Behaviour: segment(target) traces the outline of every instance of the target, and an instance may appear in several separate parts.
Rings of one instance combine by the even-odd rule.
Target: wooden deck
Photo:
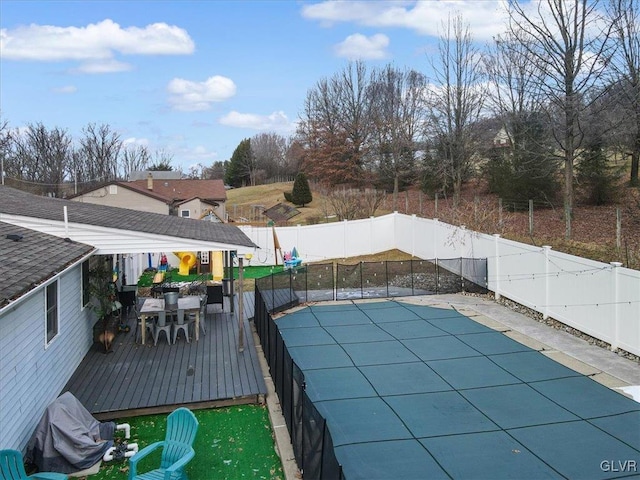
[[[209,305],[206,317],[206,335],[200,334],[200,340],[187,343],[181,335],[175,345],[168,345],[162,334],[156,347],[152,340],[143,346],[135,342],[135,331],[136,319],[131,316],[129,320],[131,332],[118,334],[114,341],[111,353],[105,354],[102,346],[97,344],[89,351],[64,389],[73,393],[92,414],[100,420],[171,411],[178,405],[185,405],[193,409],[237,404],[262,402],[267,391],[256,350],[251,327],[248,320],[253,317],[254,305],[254,292],[245,292],[244,297],[244,352],[238,352],[237,294],[235,298],[234,314],[230,313],[229,298],[225,297],[224,311],[220,305]]]

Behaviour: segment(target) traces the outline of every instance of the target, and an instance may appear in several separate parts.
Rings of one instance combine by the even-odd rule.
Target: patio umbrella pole
[[[238,346],[239,352],[243,352],[244,348],[243,320],[243,258],[244,257],[238,255],[238,281],[239,279],[238,293],[239,297],[238,312],[239,331]]]

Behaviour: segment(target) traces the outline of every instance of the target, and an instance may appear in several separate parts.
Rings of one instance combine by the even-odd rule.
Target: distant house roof
[[[5,186],[0,186],[0,221],[22,226],[60,237],[65,237],[94,246],[99,254],[177,251],[237,250],[239,254],[250,253],[256,246],[239,228],[229,224],[215,223],[180,217],[40,196],[34,195]]]
[[[0,278],[0,308],[6,306],[9,302],[26,294],[36,286],[44,282],[90,254],[95,250],[93,246],[68,240],[0,221],[0,263],[2,271]]]
[[[130,173],[129,177],[129,181],[143,180],[147,179],[149,173],[152,173],[154,179],[182,179],[182,173],[178,171],[167,171],[155,170],[151,171],[147,170],[145,171],[134,171]]]
[[[152,187],[150,190],[148,179],[129,182],[118,182],[118,184],[145,194],[152,194],[163,198],[169,203],[175,203],[190,199],[197,197],[203,200],[214,201],[226,201],[226,191],[223,181],[219,179],[211,180],[180,179],[176,180],[166,179],[161,180],[154,177],[152,183]]]
[[[223,181],[219,179],[213,180],[179,179],[157,179],[153,177],[151,183],[152,188],[149,188],[150,184],[149,179],[126,182],[122,181],[114,181],[103,183],[88,190],[68,197],[70,199],[84,195],[90,192],[114,185],[134,191],[140,194],[145,195],[170,205],[194,199],[199,198],[206,203],[219,202],[225,202],[227,197],[225,187]]]

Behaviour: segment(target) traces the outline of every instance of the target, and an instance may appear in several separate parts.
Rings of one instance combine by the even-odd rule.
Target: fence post
[[[438,237],[440,228],[439,226],[439,222],[438,218],[434,218],[433,221],[434,221],[433,252],[433,258],[437,259],[438,257]]]
[[[619,297],[619,281],[618,276],[619,268],[623,264],[620,262],[610,262],[612,269],[613,296],[614,306],[614,328],[613,337],[611,343],[611,350],[614,351],[618,350],[619,346],[620,330]]]
[[[543,246],[545,266],[544,267],[545,277],[544,298],[543,315],[543,319],[546,320],[549,316],[549,285],[550,281],[549,268],[549,253],[552,247],[547,245]]]
[[[411,237],[412,241],[411,252],[412,257],[415,256],[415,237],[416,235],[415,230],[416,218],[416,214],[412,214],[412,221],[411,226],[412,224],[411,231]]]
[[[621,218],[621,211],[619,207],[617,207],[616,210],[616,246],[619,251],[621,247],[621,228],[622,230],[621,223],[622,223]]]
[[[388,261],[385,261],[385,281],[386,285],[387,299],[389,296],[389,287],[388,268]]]
[[[369,254],[374,254],[374,246],[373,244],[375,236],[374,234],[375,230],[374,224],[375,222],[375,217],[370,215],[369,220],[370,229],[369,240],[370,247],[369,250]],[[394,237],[394,241],[395,243],[395,239]]]
[[[411,291],[412,296],[415,295],[414,286],[414,277],[413,264],[414,260],[412,258],[410,261],[411,280]]]
[[[532,236],[533,234],[534,227],[533,208],[533,200],[529,199],[529,235]]]
[[[501,298],[500,289],[500,269],[499,244],[500,234],[493,234],[494,240],[495,262],[495,299],[498,300]]]
[[[343,220],[343,257],[341,258],[346,258],[348,257],[347,252],[347,232],[348,222],[345,218],[345,220]]]

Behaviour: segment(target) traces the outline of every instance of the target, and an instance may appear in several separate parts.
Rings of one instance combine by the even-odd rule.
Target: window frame
[[[81,265],[81,309],[87,308],[91,302],[90,281],[90,259],[86,259]]]
[[[57,279],[47,284],[44,288],[44,308],[45,312],[44,325],[44,331],[45,347],[48,347],[59,336],[60,330],[59,320],[60,316],[60,292],[58,279]]]

